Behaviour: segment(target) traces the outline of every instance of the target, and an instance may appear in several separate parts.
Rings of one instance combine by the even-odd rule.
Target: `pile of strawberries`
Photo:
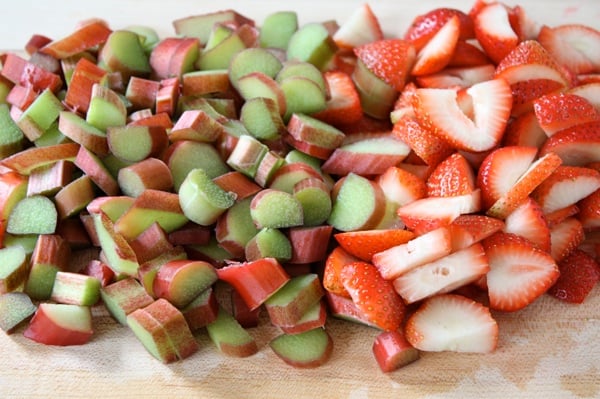
[[[344,29],[337,37],[338,45],[352,50],[356,59],[382,80],[400,92],[390,112],[394,135],[409,144],[412,153],[400,164],[374,177],[390,200],[396,203],[401,229],[368,230],[336,233],[337,246],[327,258],[323,281],[333,308],[388,331],[402,330],[408,343],[420,350],[486,352],[496,349],[498,328],[490,310],[511,312],[524,308],[545,293],[568,302],[581,304],[600,279],[600,189],[600,31],[587,26],[573,24],[553,27],[538,24],[530,18],[522,7],[478,0],[468,12],[442,7],[417,17],[402,38],[384,39],[377,20],[366,6],[362,11],[361,26],[373,40],[365,43],[353,42]],[[347,298],[356,308],[349,312]],[[404,344],[395,344],[399,354]],[[356,111],[348,105],[348,116]]]

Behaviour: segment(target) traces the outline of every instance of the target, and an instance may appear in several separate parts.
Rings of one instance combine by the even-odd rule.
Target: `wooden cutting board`
[[[94,309],[94,338],[89,344],[77,347],[58,348],[36,344],[22,337],[22,329],[10,336],[0,333],[0,398],[230,398],[380,398],[464,398],[468,397],[503,398],[600,398],[600,287],[596,287],[584,305],[569,305],[545,295],[525,310],[510,314],[494,313],[500,327],[499,347],[493,354],[423,353],[420,360],[396,372],[384,374],[378,368],[371,352],[371,346],[377,330],[331,318],[326,325],[334,340],[334,353],[327,365],[311,370],[295,369],[286,365],[276,357],[266,344],[278,332],[266,323],[250,332],[257,340],[261,350],[255,355],[246,359],[229,358],[218,353],[203,331],[197,335],[201,349],[189,359],[166,366],[151,357],[128,329],[117,324],[100,305]],[[34,7],[25,2],[15,2],[3,10],[3,31],[12,33],[0,36],[0,48],[20,49],[32,33],[41,33],[57,38],[70,32],[78,21],[92,17],[104,17],[114,29],[137,23],[155,27],[162,36],[172,34],[171,21],[184,16],[231,7],[260,21],[271,11],[288,9],[298,11],[302,23],[332,19],[342,22],[363,1],[353,0],[286,2],[254,1],[224,1],[220,3],[185,0],[167,3],[161,0],[105,0],[83,4],[74,0],[59,0],[50,2],[40,2]],[[552,25],[569,22],[583,22],[599,28],[600,6],[597,0],[567,1],[536,0],[507,3],[512,5],[521,4],[535,20]],[[372,7],[389,35],[403,32],[414,17],[435,7],[445,6],[468,10],[473,2],[424,0],[417,2],[386,1],[372,1]]]

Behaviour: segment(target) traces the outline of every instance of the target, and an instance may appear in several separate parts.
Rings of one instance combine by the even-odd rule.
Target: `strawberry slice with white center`
[[[475,16],[473,20],[475,36],[485,51],[489,58],[497,64],[511,51],[516,47],[519,42],[519,38],[513,29],[510,22],[508,9],[502,2],[493,2],[483,7]]]
[[[584,199],[579,203],[581,209],[579,213],[578,218],[586,230],[597,230],[600,226],[600,190],[596,191]]]
[[[551,237],[551,249],[550,253],[552,257],[556,262],[560,262],[582,243],[585,238],[585,234],[582,223],[576,217],[569,217],[553,226],[550,231]]]
[[[567,93],[575,94],[584,98],[590,102],[596,109],[600,109],[600,81],[595,81],[597,82],[581,84],[570,89]],[[595,75],[596,77],[599,75]]]
[[[549,252],[550,248],[550,230],[541,207],[533,198],[529,198],[506,217],[505,222],[504,232],[518,235],[527,239],[544,251]]]
[[[454,294],[444,294],[435,296],[424,301],[417,311],[410,316],[405,327],[405,338],[416,348],[423,351],[439,352],[444,351],[479,353],[488,353],[496,350],[498,338],[498,325],[487,307],[466,297]]]
[[[579,24],[567,24],[554,27],[543,26],[540,31],[538,37],[538,41],[563,65],[576,74],[582,74],[600,71],[600,32],[592,27]]]
[[[328,87],[329,97],[324,110],[312,114],[311,116],[327,123],[334,125],[338,125],[356,123],[361,119],[363,115],[359,96],[351,76],[341,71],[326,71],[322,74]]]
[[[456,218],[448,227],[451,233],[452,241],[452,252],[457,251],[468,247],[483,240],[497,232],[505,228],[505,222],[499,219],[483,215],[474,214],[472,215],[462,215]]]
[[[482,277],[490,270],[486,255],[481,244],[475,244],[467,248],[463,249],[431,262],[415,268],[397,278],[393,282],[394,288],[407,304],[411,304],[436,294],[446,293],[475,281]]]
[[[413,108],[420,123],[443,138],[457,149],[475,152],[480,152],[488,150],[496,146],[500,141],[510,115],[512,102],[512,93],[508,84],[503,79],[495,79],[475,84],[465,91],[472,98],[473,110],[473,119],[469,118],[460,107],[457,100],[457,91],[450,89],[435,89],[421,88],[417,90],[413,98]]]
[[[416,82],[423,88],[435,88],[448,89],[467,88],[475,84],[493,79],[495,74],[495,67],[491,64],[485,64],[485,65],[461,67],[446,68],[439,72],[430,74],[425,76],[416,76]]]
[[[577,166],[584,166],[591,163],[600,161],[600,121],[579,124],[556,133],[546,140],[540,149],[540,156],[552,152],[556,153],[562,160],[564,165]]]
[[[448,197],[429,197],[420,199],[403,206],[398,209],[397,214],[408,229],[412,230],[415,234],[420,235],[440,227],[447,226],[459,216],[463,214],[475,213],[481,210],[481,197],[480,190],[477,189],[472,192],[464,195]]]
[[[555,282],[559,275],[559,270],[553,258],[547,252],[543,251],[526,239],[514,234],[498,232],[482,242],[488,258],[490,269],[486,276],[490,304],[490,308],[497,310],[510,312],[522,309],[530,304],[547,291]]]
[[[450,19],[454,17],[458,17],[460,24],[460,34],[459,39],[466,40],[474,38],[473,22],[470,16],[466,14],[462,11],[457,9],[445,7],[440,7],[418,16],[414,18],[406,32],[404,38],[412,43],[417,50],[421,50]]]
[[[539,125],[537,118],[532,110],[531,112],[524,113],[510,120],[507,126],[503,139],[503,146],[524,146],[540,148],[544,144],[548,137]]]
[[[452,16],[441,28],[427,43],[417,54],[416,60],[411,72],[415,76],[420,76],[438,72],[447,66],[454,52],[460,33],[460,20],[458,16]]]
[[[431,197],[440,197],[470,194],[475,188],[475,176],[472,168],[464,156],[459,153],[454,153],[439,164],[436,167],[426,181],[427,189],[427,195]]]
[[[534,111],[540,126],[549,138],[557,132],[574,126],[579,124],[597,121],[600,121],[600,112],[585,98],[575,94],[569,93],[553,93],[542,96],[533,102]]]
[[[536,189],[531,196],[540,204],[545,213],[550,213],[560,209],[565,208],[578,202],[594,192],[600,187],[600,172],[590,168],[573,166],[563,166],[559,167],[541,184]]]
[[[414,174],[398,167],[394,166],[389,168],[383,173],[377,176],[375,180],[382,189],[387,200],[399,206],[405,205],[418,199],[425,197],[427,194],[427,189],[425,181]]]
[[[338,47],[343,50],[350,50],[355,47],[375,41],[383,39],[383,33],[378,19],[369,5],[365,3],[354,10],[350,16],[336,31],[333,35],[333,39]]]
[[[374,265],[376,266],[383,278],[390,280],[394,279],[407,272],[419,266],[430,262],[450,254],[452,250],[452,239],[449,228],[441,227],[414,238],[403,244],[400,244],[374,254],[371,259]]]

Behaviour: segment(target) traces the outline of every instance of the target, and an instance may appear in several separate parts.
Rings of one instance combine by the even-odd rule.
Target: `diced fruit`
[[[109,312],[117,321],[123,325],[127,326],[127,316],[134,311],[140,308],[144,308],[153,302],[154,300],[146,291],[138,281],[132,278],[125,278],[101,288],[100,293],[102,300]]]
[[[25,281],[29,272],[29,266],[27,261],[25,249],[21,246],[13,246],[0,249],[0,295],[17,290]]]
[[[77,273],[59,271],[56,274],[50,299],[58,303],[70,304],[84,306],[92,306],[96,304],[100,298],[100,282],[97,278]]]
[[[341,247],[349,253],[365,261],[370,262],[375,254],[406,243],[414,238],[414,233],[407,230],[399,229],[380,229],[376,230],[364,230],[349,232],[344,232],[336,233],[334,237]]]
[[[38,308],[24,333],[25,337],[37,342],[49,345],[67,346],[72,345],[81,345],[87,343],[93,335],[91,310],[90,307],[66,304],[42,303]]]
[[[329,359],[333,350],[333,341],[329,333],[324,328],[317,328],[297,334],[283,334],[278,336],[270,341],[269,345],[276,355],[286,363],[294,367],[301,368],[314,368],[325,364]]]
[[[377,335],[373,344],[372,350],[375,358],[380,368],[384,372],[392,372],[413,362],[419,359],[420,355],[419,351],[410,344],[406,339],[402,331],[385,331]]]
[[[576,249],[558,263],[560,275],[556,282],[548,291],[549,294],[561,300],[572,303],[583,303],[591,291],[600,280],[600,267],[595,260],[584,252]]]
[[[419,350],[436,352],[445,351],[477,353],[488,353],[494,351],[497,345],[498,337],[498,325],[490,313],[489,309],[479,303],[460,295],[450,294],[443,294],[431,298],[425,301],[413,315],[408,319],[405,329],[405,336],[409,343]]]
[[[13,333],[16,329],[30,318],[35,312],[37,308],[32,302],[29,296],[22,292],[10,292],[0,295],[0,328],[7,334]]]
[[[182,260],[173,260],[166,263],[159,268],[153,283],[153,292],[157,297],[166,299],[171,303],[178,308],[182,308],[186,306],[206,289],[216,282],[217,278],[217,274],[213,266],[207,262],[202,261]]]
[[[291,278],[283,287],[265,301],[265,307],[273,324],[280,326],[292,325],[299,321],[302,316],[316,303],[319,302],[324,293],[317,274],[306,274]]]
[[[221,352],[229,356],[238,357],[248,357],[258,352],[257,344],[254,338],[239,324],[235,318],[224,309],[220,309],[216,320],[206,326],[209,337]]]

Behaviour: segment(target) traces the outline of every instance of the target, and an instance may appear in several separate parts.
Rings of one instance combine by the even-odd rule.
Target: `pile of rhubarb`
[[[402,37],[385,37],[377,17],[366,3],[346,20],[300,23],[295,11],[275,11],[260,23],[231,9],[173,20],[173,37],[160,38],[152,28],[140,26],[113,29],[103,20],[83,21],[63,39],[33,34],[22,52],[0,55],[0,327],[7,333],[19,331],[36,342],[52,345],[79,345],[93,339],[93,307],[102,306],[156,358],[167,363],[192,356],[198,349],[198,336],[206,333],[218,351],[229,356],[250,356],[261,350],[252,334],[266,324],[280,332],[267,345],[285,362],[297,367],[316,367],[328,361],[335,343],[327,327],[327,317],[337,317],[374,328],[373,355],[384,372],[396,370],[428,351],[491,352],[499,345],[495,313],[520,311],[544,294],[572,303],[582,303],[600,279],[600,30],[579,24],[548,26],[532,18],[523,7],[476,0],[469,11],[440,7],[415,18]]]

